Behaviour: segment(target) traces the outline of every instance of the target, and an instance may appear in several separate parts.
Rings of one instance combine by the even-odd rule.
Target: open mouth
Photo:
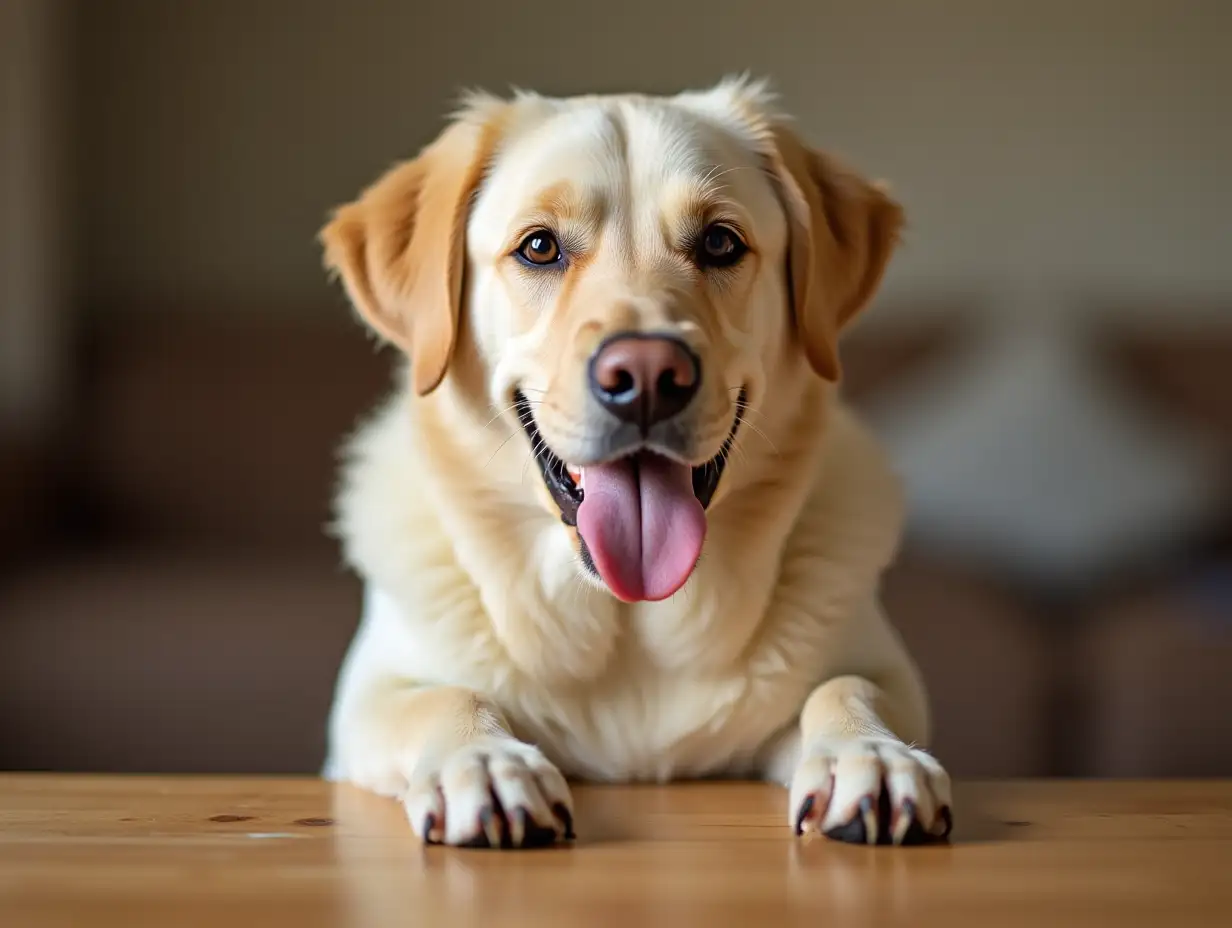
[[[519,420],[529,439],[544,483],[560,511],[563,523],[578,528],[584,563],[597,574],[618,598],[627,602],[665,600],[684,585],[697,562],[705,533],[706,511],[718,487],[748,402],[743,389],[737,400],[733,426],[716,456],[695,468],[643,447],[610,462],[577,468],[570,466],[552,451],[536,425],[530,404],[519,390],[514,395]]]

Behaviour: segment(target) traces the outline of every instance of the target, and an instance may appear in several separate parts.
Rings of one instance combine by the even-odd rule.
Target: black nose
[[[592,357],[589,366],[590,388],[596,399],[610,412],[622,421],[636,423],[644,433],[652,426],[679,414],[698,392],[701,378],[700,362],[694,352],[680,339],[668,336],[621,334],[606,339]]]

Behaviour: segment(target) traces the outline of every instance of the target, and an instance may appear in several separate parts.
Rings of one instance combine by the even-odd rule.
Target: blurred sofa
[[[117,315],[83,339],[77,407],[54,457],[32,467],[29,455],[0,461],[0,768],[121,771],[310,772],[320,768],[332,679],[358,617],[361,591],[325,530],[338,445],[357,420],[391,385],[392,360],[343,317],[331,324],[274,316],[261,321],[199,313]],[[1188,774],[1232,773],[1232,726],[1215,707],[1232,686],[1232,613],[1226,600],[1185,598],[1166,569],[1143,596],[1094,600],[1062,618],[1038,598],[920,551],[906,550],[886,581],[885,602],[930,682],[937,724],[936,749],[957,776]],[[1128,345],[1124,369],[1152,395],[1232,436],[1232,373],[1205,339],[1189,346]],[[854,335],[847,348],[848,393],[857,405],[938,356],[959,331],[941,324],[892,335]],[[1212,610],[1224,619],[1183,619]]]

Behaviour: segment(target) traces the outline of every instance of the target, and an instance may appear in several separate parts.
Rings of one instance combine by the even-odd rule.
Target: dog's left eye
[[[525,237],[518,247],[516,253],[524,262],[537,266],[547,266],[557,263],[562,259],[563,253],[555,236],[547,230],[536,230]]]
[[[705,229],[699,241],[697,252],[698,263],[704,267],[730,267],[739,261],[747,251],[748,247],[743,240],[731,227],[721,223],[715,223]]]

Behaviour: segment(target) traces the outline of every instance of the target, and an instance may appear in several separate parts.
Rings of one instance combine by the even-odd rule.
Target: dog
[[[324,775],[400,799],[414,831],[425,843],[517,849],[573,839],[575,815],[568,781],[651,782],[699,778],[763,778],[789,787],[786,822],[796,832],[860,843],[921,843],[950,833],[950,778],[924,745],[931,725],[923,680],[878,602],[879,579],[898,547],[904,505],[898,482],[877,444],[839,397],[839,335],[874,297],[903,227],[903,210],[886,190],[805,141],[764,84],[743,77],[672,95],[469,95],[435,140],[332,213],[320,234],[325,264],[364,323],[405,360],[393,395],[348,441],[335,520],[346,559],[366,586],[361,621],[337,677]]]

